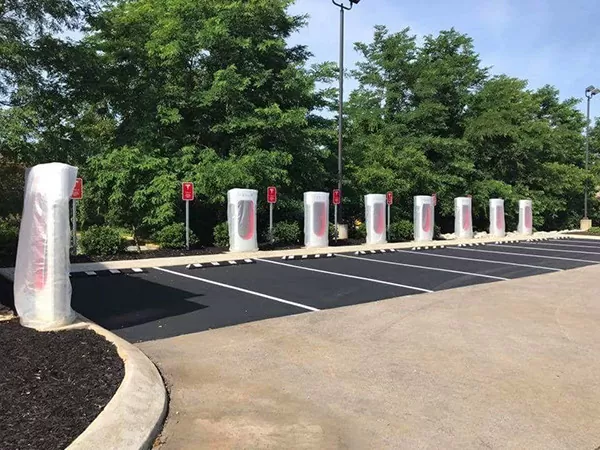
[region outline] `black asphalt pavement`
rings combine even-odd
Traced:
[[[181,266],[153,268],[142,274],[124,274],[99,277],[73,277],[73,306],[80,313],[133,342],[159,339],[247,322],[410,295],[416,295],[474,284],[495,282],[571,269],[600,262],[600,242],[569,239],[552,241],[490,244],[484,246],[452,247],[413,251],[409,250],[364,255],[340,254],[333,258],[289,260],[260,258],[253,264],[192,269]]]

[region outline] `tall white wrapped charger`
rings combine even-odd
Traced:
[[[455,210],[455,234],[456,238],[473,238],[472,215],[472,199],[469,197],[457,197],[454,204]]]
[[[306,247],[327,247],[329,244],[329,193],[325,192],[304,192],[304,242]]]
[[[44,330],[55,328],[71,323],[75,317],[71,304],[72,289],[69,277],[70,267],[69,251],[70,245],[69,201],[77,178],[77,168],[61,163],[49,163],[35,166],[29,170],[26,179],[24,204],[19,235],[14,281],[15,307],[23,326]]]
[[[386,195],[382,194],[369,194],[364,196],[365,206],[366,230],[367,230],[366,243],[369,244],[373,244],[386,243]]]
[[[527,199],[528,200],[519,200],[519,220],[517,232],[523,235],[531,235],[533,232],[532,202],[532,201]]]
[[[414,241],[429,241],[433,240],[434,232],[434,211],[433,196],[414,196]]]
[[[504,199],[489,199],[489,206],[490,210],[489,214],[490,218],[490,235],[496,237],[505,237],[505,222]]]
[[[257,190],[247,189],[232,189],[227,192],[228,206],[228,222],[230,249],[231,252],[245,252],[258,250],[256,223],[256,218]]]

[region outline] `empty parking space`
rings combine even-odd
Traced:
[[[417,265],[428,267],[434,270],[462,271],[472,274],[476,274],[481,277],[494,277],[511,279],[558,271],[562,269],[530,264],[498,261],[490,258],[476,258],[469,254],[452,252],[452,248],[437,250],[424,250],[418,251],[404,250],[359,256],[367,261]],[[356,258],[358,256],[344,255],[343,256]]]
[[[498,282],[516,278],[553,273],[600,262],[600,242],[561,240],[538,242],[517,242],[471,247],[451,247],[413,251],[409,250],[361,255],[341,253],[332,258],[283,260],[279,258],[259,258],[252,264],[191,269],[182,266],[156,267],[142,274],[73,278],[73,305],[77,311],[134,342],[163,338],[274,317],[310,312],[409,295],[414,295],[475,284]]]
[[[150,269],[148,273],[137,275],[118,275],[107,277],[72,278],[73,292],[72,303],[75,310],[131,342],[159,339],[252,321],[305,312],[305,308],[283,303],[248,293],[241,292]]]
[[[465,257],[479,259],[484,259],[545,267],[566,270],[598,263],[590,259],[561,256],[557,256],[546,253],[540,255],[531,251],[498,247],[487,246],[474,248],[452,247],[440,250],[429,250],[429,252],[438,254]]]
[[[259,261],[257,264],[209,269],[205,270],[190,270],[183,267],[176,267],[170,269],[179,273],[198,276],[210,281],[226,284],[230,286],[267,294],[320,309],[324,309],[373,301],[381,299],[425,292],[422,290],[414,290],[396,283],[390,283],[380,282],[376,279],[363,279],[346,276],[337,276],[325,273],[301,269],[279,264],[271,264]],[[301,261],[302,267],[306,264],[311,261]]]
[[[318,270],[328,272],[332,274],[338,274],[365,277],[372,280],[380,280],[391,283],[400,283],[408,287],[434,291],[487,282],[504,280],[503,278],[491,276],[478,276],[477,274],[459,270],[447,271],[436,270],[432,264],[430,268],[426,266],[411,265],[375,264],[361,258],[347,258],[341,255],[335,258],[285,262],[273,261],[273,264],[286,264],[286,267],[297,268],[301,270]]]

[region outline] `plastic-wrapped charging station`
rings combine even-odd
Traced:
[[[531,235],[533,232],[532,204],[532,200],[519,200],[519,219],[517,233],[524,235]]]
[[[490,199],[489,202],[490,231],[490,235],[496,237],[505,237],[506,230],[505,229],[505,223],[504,200],[502,199]]]
[[[228,224],[231,252],[241,252],[254,251],[258,250],[256,223],[256,218],[257,190],[247,189],[232,189],[227,192],[228,206]]]
[[[386,194],[369,194],[364,196],[365,208],[366,228],[367,232],[366,241],[367,244],[373,244],[386,243]]]
[[[45,330],[67,325],[74,320],[75,315],[71,307],[71,299],[72,289],[69,277],[70,269],[69,249],[71,233],[69,219],[69,203],[76,180],[78,168],[60,163],[50,163],[35,166],[29,170],[26,176],[24,204],[19,234],[14,281],[15,307],[23,326]]]
[[[327,247],[329,244],[329,193],[325,192],[304,192],[304,242],[306,247]]]
[[[434,211],[433,196],[414,196],[414,241],[429,241],[433,240],[434,232]]]
[[[472,199],[469,197],[457,197],[454,202],[455,218],[455,234],[456,238],[473,238],[472,215]]]

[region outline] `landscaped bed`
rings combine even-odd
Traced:
[[[0,321],[0,449],[19,450],[23,449],[62,450],[77,438],[94,420],[112,398],[122,381],[124,374],[124,365],[113,344],[91,330],[86,329],[52,332],[38,332],[20,325],[18,319]]]

